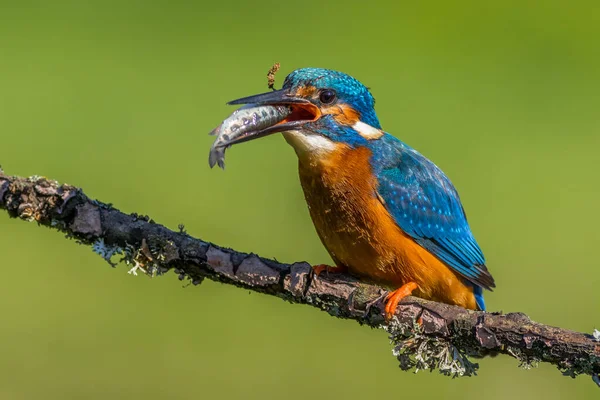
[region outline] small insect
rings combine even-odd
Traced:
[[[261,130],[272,126],[283,120],[292,113],[290,107],[282,105],[278,106],[272,106],[268,105],[260,106],[249,104],[233,112],[230,116],[208,134],[217,136],[209,152],[209,164],[212,169],[216,163],[220,168],[224,169],[224,156],[225,150],[233,144],[244,140],[243,139],[261,131]]]
[[[278,71],[280,68],[280,63],[276,62],[269,70],[267,75],[268,79],[268,88],[274,90],[275,90],[274,85],[275,79],[275,75]]]

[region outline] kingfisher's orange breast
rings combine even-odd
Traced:
[[[336,151],[317,157],[299,157],[299,175],[311,217],[320,238],[336,264],[347,267],[351,273],[394,289],[408,282],[415,282],[420,288],[414,293],[420,297],[476,309],[476,304],[471,287],[467,285],[449,268],[402,231],[391,216],[377,194],[377,178],[373,175],[369,161],[372,152],[367,148],[353,149],[338,143]]]

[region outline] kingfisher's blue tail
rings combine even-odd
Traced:
[[[478,286],[474,286],[474,290],[473,291],[474,295],[477,305],[481,311],[485,311],[486,310],[485,303],[483,295],[483,290],[482,288]]]

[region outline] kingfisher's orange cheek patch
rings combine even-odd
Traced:
[[[312,97],[316,94],[317,90],[317,88],[313,86],[308,85],[306,86],[302,86],[298,88],[295,94],[298,97],[300,97],[308,99]]]
[[[361,117],[360,113],[350,106],[346,104],[339,104],[321,108],[321,112],[324,114],[330,114],[338,124],[351,127],[364,138],[368,140],[380,139],[384,133],[382,130],[365,123],[360,120]]]
[[[324,107],[321,110],[323,114],[329,114],[333,115],[334,120],[339,124],[347,126],[351,126],[360,120],[360,113],[350,106],[346,104],[338,104],[330,106]]]

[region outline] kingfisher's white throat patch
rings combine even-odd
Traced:
[[[316,134],[307,134],[297,131],[288,131],[283,133],[283,135],[286,140],[295,150],[299,157],[305,155],[309,154],[313,156],[326,155],[336,150],[336,144],[328,138],[324,136]]]
[[[383,131],[361,121],[356,121],[351,127],[360,134],[364,138],[368,140],[378,139],[382,137],[384,133]]]

